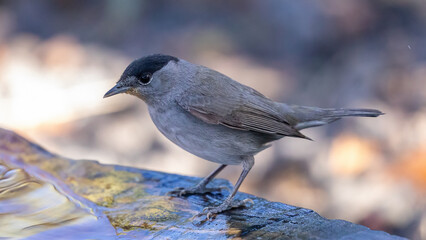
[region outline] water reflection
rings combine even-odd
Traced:
[[[32,236],[28,239],[42,239],[66,236],[66,239],[76,239],[116,235],[111,226],[101,222],[102,216],[96,216],[89,208],[85,208],[81,203],[73,201],[72,198],[59,191],[55,185],[30,174],[25,170],[9,166],[0,160],[0,239],[7,238],[22,238]]]

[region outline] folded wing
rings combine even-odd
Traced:
[[[199,86],[189,89],[177,99],[178,105],[196,117],[209,124],[220,124],[230,128],[248,131],[253,131],[268,134],[273,134],[296,137],[305,138],[309,139],[293,127],[280,115],[276,106],[273,102],[254,90],[243,85],[238,86],[234,86],[235,82],[233,82],[224,88],[222,85],[220,90],[210,89],[216,87],[214,84]],[[208,90],[205,86],[209,86]]]

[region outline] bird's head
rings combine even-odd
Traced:
[[[121,93],[127,93],[138,97],[147,102],[148,102],[154,98],[161,96],[164,92],[169,90],[170,84],[166,80],[173,78],[173,76],[169,76],[173,71],[173,66],[169,66],[168,69],[164,70],[170,63],[177,64],[180,60],[175,57],[166,55],[156,54],[140,58],[132,62],[125,70],[116,85],[105,94],[104,97],[105,98]]]

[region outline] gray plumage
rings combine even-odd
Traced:
[[[205,186],[224,166],[243,163],[244,170],[233,192],[221,206],[210,209],[209,213],[216,213],[230,209],[232,198],[244,178],[254,163],[253,156],[268,147],[268,143],[286,136],[310,139],[298,131],[310,127],[320,126],[348,116],[377,117],[383,113],[373,109],[340,109],[324,108],[290,105],[272,101],[257,91],[234,80],[218,72],[202,66],[190,63],[184,60],[165,55],[152,55],[137,60],[129,65],[115,87],[105,94],[105,98],[120,93],[128,93],[136,96],[145,101],[148,105],[150,115],[157,128],[170,140],[187,151],[207,160],[223,164],[220,168],[193,189],[183,189],[184,193],[200,193],[206,190]]]

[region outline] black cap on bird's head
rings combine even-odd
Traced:
[[[105,98],[121,93],[125,93],[136,94],[136,88],[142,86],[147,85],[151,82],[153,74],[165,66],[171,61],[179,62],[178,58],[172,56],[159,54],[155,54],[153,55],[146,56],[132,62],[125,70],[116,85],[105,94],[104,97]]]

